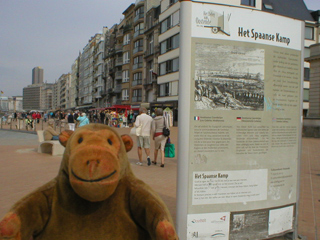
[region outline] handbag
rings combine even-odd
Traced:
[[[133,127],[130,131],[130,135],[134,135],[139,136],[141,135],[142,127],[142,125],[141,125],[137,127]]]
[[[176,157],[175,156],[175,146],[172,142],[171,144],[170,138],[168,138],[167,143],[165,145],[165,157],[172,158]]]
[[[163,136],[167,137],[170,136],[170,132],[169,128],[166,127],[165,118],[164,119],[164,123],[163,132]]]

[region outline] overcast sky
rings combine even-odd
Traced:
[[[122,13],[130,4],[135,2],[135,0],[0,0],[0,90],[4,92],[3,96],[22,96],[22,89],[32,83],[32,69],[37,66],[44,68],[44,82],[53,83],[62,75],[71,71],[71,66],[78,55],[79,51],[82,52],[90,37],[102,31],[103,26],[112,27],[114,23],[119,23],[123,17]],[[316,10],[320,9],[320,0],[304,0],[309,9]]]

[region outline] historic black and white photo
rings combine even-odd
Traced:
[[[203,43],[196,43],[195,56],[195,93],[194,97],[195,109],[209,110],[207,109],[222,110],[264,110],[264,85],[265,53],[264,49],[260,49],[245,47]]]

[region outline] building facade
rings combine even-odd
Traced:
[[[25,111],[36,110],[40,110],[41,106],[40,104],[41,102],[41,96],[42,84],[33,84],[23,88],[23,108]]]
[[[33,68],[32,71],[32,84],[39,84],[43,83],[44,71],[41,67],[38,66],[38,67]]]

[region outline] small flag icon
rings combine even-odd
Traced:
[[[272,118],[273,123],[274,122],[277,121],[277,118]]]
[[[199,116],[195,116],[194,119],[194,120],[199,121],[200,119],[200,117]]]
[[[237,117],[237,121],[242,121],[242,117]]]

